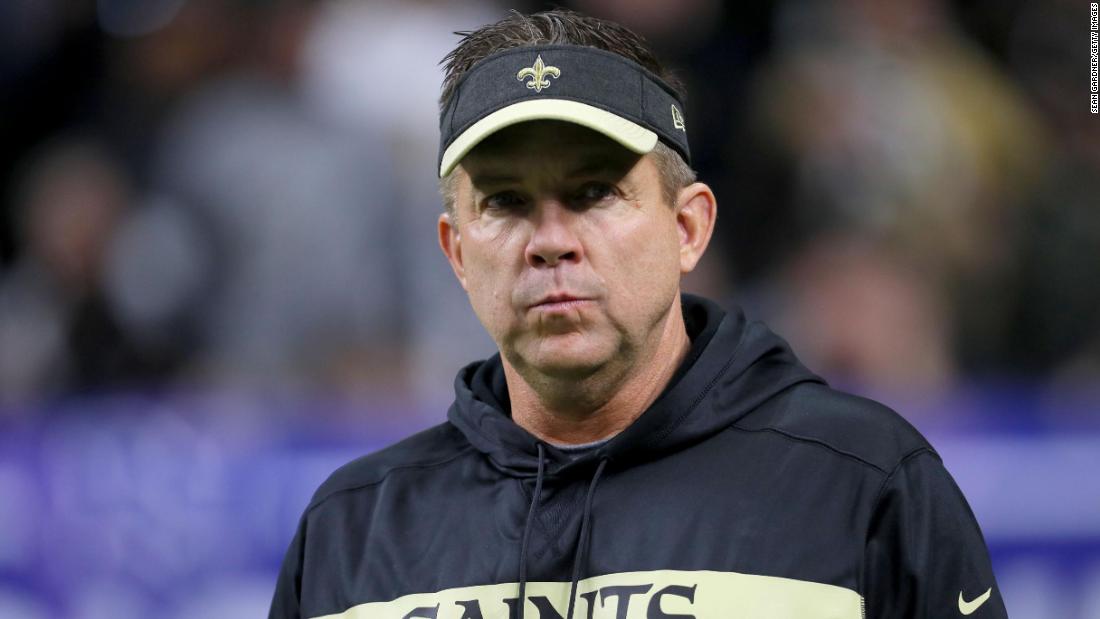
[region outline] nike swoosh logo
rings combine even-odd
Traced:
[[[986,592],[969,602],[965,601],[961,591],[960,592],[958,600],[958,606],[959,610],[962,615],[969,615],[973,613],[988,600],[991,594],[991,587]]]

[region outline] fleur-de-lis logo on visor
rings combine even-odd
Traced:
[[[538,55],[533,66],[521,69],[517,74],[517,80],[523,81],[528,78],[532,78],[526,83],[527,89],[534,89],[537,93],[550,86],[550,82],[547,77],[559,78],[562,72],[556,67],[545,65],[540,55]]]

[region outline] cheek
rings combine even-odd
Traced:
[[[645,314],[647,321],[654,307],[662,307],[677,293],[680,277],[679,242],[676,228],[663,221],[654,222],[650,221],[631,226],[621,226],[607,233],[607,242],[602,244],[602,261],[608,265],[609,269],[600,269],[610,288],[616,292],[611,297],[621,312],[626,315],[636,315]]]
[[[675,279],[679,271],[679,244],[675,229],[660,222],[647,221],[642,224],[625,229],[617,236],[615,245],[619,258],[616,262],[625,272],[632,286],[638,289],[650,288],[671,278]]]
[[[520,231],[513,228],[491,224],[474,226],[464,232],[464,262],[467,287],[473,309],[491,334],[496,331],[493,326],[508,320],[512,313],[510,297],[522,263],[523,256]]]

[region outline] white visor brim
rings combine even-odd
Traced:
[[[583,126],[607,136],[632,152],[644,154],[653,150],[659,138],[654,131],[605,110],[583,103],[571,100],[547,98],[521,101],[495,111],[476,122],[457,137],[446,149],[442,157],[439,173],[441,178],[449,174],[464,156],[478,144],[492,134],[511,125],[534,120],[556,120],[569,122]]]

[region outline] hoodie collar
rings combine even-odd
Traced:
[[[543,442],[547,476],[563,475],[575,469],[587,471],[601,458],[619,465],[653,459],[690,446],[722,430],[770,398],[802,381],[824,382],[799,364],[786,343],[760,323],[748,323],[739,309],[728,314],[711,301],[686,294],[681,299],[685,321],[692,344],[689,353],[661,395],[640,417],[601,447],[577,458]],[[515,477],[532,477],[538,470],[538,439],[512,421],[503,369],[499,354],[461,369],[455,381],[456,398],[448,413],[449,420],[501,471]]]

